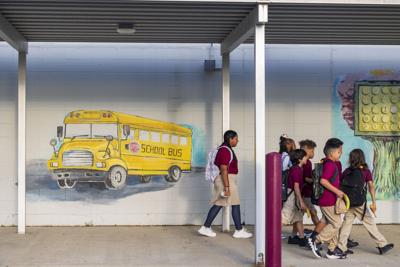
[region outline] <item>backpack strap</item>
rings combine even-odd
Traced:
[[[329,181],[332,185],[336,180],[337,175],[338,177],[338,169],[336,165],[335,166],[335,170],[334,174],[329,180]]]

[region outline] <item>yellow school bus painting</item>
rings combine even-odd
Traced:
[[[179,181],[183,172],[190,172],[191,168],[192,140],[192,129],[177,124],[150,119],[118,112],[99,110],[79,110],[68,113],[64,120],[64,126],[57,127],[57,139],[52,139],[53,153],[48,163],[48,168],[52,174],[52,179],[56,181],[60,188],[73,188],[77,182],[103,182],[108,189],[122,189],[126,184],[128,175],[134,175],[139,176],[140,181],[144,183],[150,182],[152,176],[163,176],[169,182],[173,183]]]

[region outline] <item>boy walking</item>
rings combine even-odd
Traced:
[[[320,249],[322,243],[328,243],[328,251],[326,255],[327,259],[342,259],[346,258],[346,254],[337,247],[338,243],[339,230],[342,223],[341,216],[335,213],[335,205],[338,198],[343,198],[344,194],[339,188],[340,182],[340,176],[338,168],[335,162],[339,161],[342,151],[343,142],[336,138],[331,138],[326,143],[324,149],[324,153],[326,157],[323,164],[323,168],[320,183],[325,189],[318,203],[322,213],[321,221],[325,226],[320,233],[314,231],[308,239],[308,242],[313,253],[317,258],[321,258]]]

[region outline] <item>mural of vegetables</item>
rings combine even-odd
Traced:
[[[400,73],[395,73],[391,71],[380,70],[370,72],[366,74],[353,74],[344,76],[339,82],[337,86],[337,93],[341,102],[341,114],[348,127],[353,130],[355,135],[371,142],[374,151],[373,160],[373,169],[377,191],[385,196],[390,197],[396,196],[400,191]]]

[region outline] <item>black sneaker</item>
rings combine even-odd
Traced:
[[[344,252],[347,254],[354,254],[354,251],[349,249],[348,249]]]
[[[379,253],[380,255],[387,254],[385,253],[389,252],[392,248],[393,250],[394,244],[390,243],[392,244],[388,244],[383,247],[382,248],[378,247]]]
[[[301,247],[306,247],[308,243],[306,238],[305,237],[303,238],[299,238],[299,243],[297,244]]]
[[[299,244],[300,240],[300,238],[296,235],[297,236],[292,237],[294,236],[289,236],[288,240],[288,244]]]
[[[359,243],[350,239],[348,239],[347,243],[347,247],[350,248],[351,248],[355,247],[359,245]]]
[[[330,259],[345,259],[347,257],[346,253],[344,253],[341,249],[337,248],[335,248],[334,251],[330,251],[329,249],[326,255],[327,258]]]
[[[307,239],[308,245],[312,251],[315,257],[317,258],[321,258],[321,255],[319,247],[317,243],[311,238],[309,238]]]

